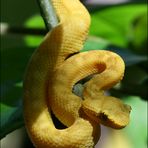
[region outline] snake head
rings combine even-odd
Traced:
[[[116,129],[120,129],[125,127],[129,122],[129,116],[131,109],[132,108],[128,105],[124,104],[121,100],[114,97],[108,96],[100,96],[100,99],[93,99],[93,102],[92,99],[87,99],[83,101],[82,106],[83,109],[86,114],[91,118],[97,122],[109,127]]]

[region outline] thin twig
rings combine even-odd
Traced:
[[[15,26],[10,26],[9,24],[5,23],[0,23],[1,28],[0,33],[2,35],[10,35],[8,34],[13,35],[17,35],[15,34],[20,35],[44,35],[48,32],[44,29],[40,28],[30,28]]]

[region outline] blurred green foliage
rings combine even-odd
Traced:
[[[147,123],[148,125],[147,116],[147,106],[146,102],[142,101],[141,102],[141,98],[137,96],[130,96],[123,98],[124,102],[132,106],[132,109],[130,122],[129,126],[126,127],[123,131],[126,135],[130,141],[132,148],[147,148]]]
[[[101,11],[97,11],[92,13],[92,21],[90,29],[90,34],[93,35],[101,37],[107,39],[112,43],[119,46],[123,47],[127,47],[128,43],[133,40],[133,30],[132,26],[135,19],[141,15],[147,12],[147,8],[145,5],[135,4],[132,5],[116,6],[108,8],[105,9]],[[144,19],[146,18],[145,16]]]
[[[146,111],[146,101],[148,96],[147,92],[148,86],[147,64],[148,66],[147,47],[147,8],[146,4],[128,4],[124,5],[111,6],[91,11],[91,15],[92,21],[91,23],[89,36],[82,50],[82,52],[89,50],[103,49],[107,50],[111,50],[121,55],[125,62],[126,66],[125,76],[119,87],[115,87],[110,91],[113,95],[121,98],[132,106],[133,110],[131,115],[132,121],[128,128],[124,130],[128,133],[127,135],[134,142],[133,148],[145,148],[146,146]],[[35,50],[42,40],[43,36],[39,35],[28,35],[19,37],[6,35],[7,36],[2,36],[1,55],[1,114],[1,126],[0,137],[2,138],[8,134],[12,131],[22,126],[23,126],[22,105],[22,83],[26,66],[29,59],[34,50]],[[30,17],[29,13],[28,15],[24,17],[27,20],[22,24],[26,27],[38,28],[39,27],[44,29],[44,24],[42,19],[40,15],[36,14]],[[13,12],[10,16],[13,14],[14,18],[5,18],[2,14],[2,21],[7,21],[11,25],[19,25],[22,18]],[[32,5],[35,4],[31,2],[31,5],[28,6],[28,11],[32,12]],[[13,23],[15,19],[19,23]],[[17,11],[21,11],[20,6]],[[3,1],[4,5],[7,3]],[[35,6],[35,12],[37,11]],[[25,13],[27,12],[23,10]]]

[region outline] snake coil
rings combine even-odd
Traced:
[[[82,4],[77,0],[52,0],[53,5],[59,19],[59,24],[48,33],[39,47],[32,56],[27,69],[24,81],[24,114],[25,124],[29,135],[35,147],[40,148],[93,148],[100,136],[100,123],[115,128],[123,128],[129,123],[129,117],[130,107],[122,103],[119,99],[113,97],[105,96],[103,91],[110,88],[122,79],[124,72],[124,62],[118,55],[109,51],[97,50],[79,53],[69,57],[72,54],[79,52],[82,48],[88,32],[90,23],[90,18],[89,14]],[[95,74],[95,76],[86,83],[83,92],[83,100],[79,97],[72,93],[72,89],[75,83],[91,74]],[[68,127],[65,129],[57,129],[52,121],[51,110],[61,122]]]

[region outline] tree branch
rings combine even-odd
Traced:
[[[57,19],[56,13],[54,9],[52,4],[52,0],[37,0],[38,4],[40,8],[41,14],[44,20],[46,27],[48,31],[52,28],[55,28],[53,27],[57,26],[58,22],[58,17]]]

